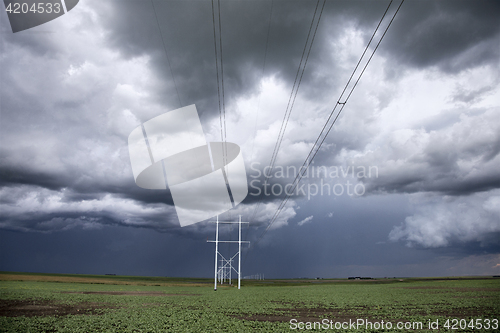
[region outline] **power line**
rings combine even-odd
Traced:
[[[278,152],[280,148],[286,129],[291,113],[295,99],[294,97],[292,103],[292,97],[297,95],[300,85],[301,79],[308,61],[306,61],[303,68],[302,64],[309,40],[311,32],[316,15],[318,7],[320,1],[318,0],[316,6],[307,37],[304,47],[299,65],[295,78],[291,93],[288,102],[281,128],[279,133],[277,142],[275,146],[271,160],[270,166],[271,166],[269,174],[272,170],[276,161]],[[309,47],[308,58],[314,39],[314,37]],[[302,69],[302,73],[297,85],[297,80]],[[317,22],[316,29],[319,24],[321,17],[321,13],[319,19]],[[324,0],[323,8],[326,1]],[[294,89],[296,94],[294,96]],[[296,85],[297,87],[295,90]]]
[[[320,0],[318,0],[315,9],[311,22],[306,40],[297,71],[292,89],[290,95],[285,113],[272,157],[270,163],[270,169],[267,175],[265,175],[264,186],[266,185],[276,161],[278,152],[280,148],[284,135],[295,101],[309,57],[324,9],[327,0],[324,0],[315,28],[310,45],[309,40],[316,16]],[[260,198],[251,218],[249,221],[253,222],[262,202],[262,198]],[[306,51],[307,50],[307,55],[303,68],[302,65]],[[246,252],[244,262],[249,253],[250,252]],[[297,85],[297,79],[299,76],[300,72],[300,78]],[[306,48],[309,43],[309,49]],[[293,95],[293,101],[291,100]]]
[[[294,185],[292,190],[292,194],[296,187],[307,170],[307,169],[319,150],[345,106],[350,97],[361,78],[381,42],[393,21],[399,10],[404,0],[400,4],[392,18],[389,24],[385,30],[382,36],[364,67],[358,78],[353,86],[350,91],[346,99],[343,103],[340,103],[340,98],[332,111],[328,120],[330,119],[336,109],[337,105],[343,105],[326,132],[317,148],[313,147],[307,157],[303,164],[304,169],[301,167],[299,172],[296,177],[293,183]],[[290,195],[287,195],[280,205],[278,209],[271,220],[263,235],[259,239],[264,235],[277,218],[283,208],[290,197]],[[323,129],[316,141],[317,142],[320,138],[323,132]],[[383,16],[381,22],[387,12],[387,9]],[[314,153],[310,159],[309,158],[314,150]],[[389,8],[392,2],[392,0],[388,7]],[[326,128],[326,122],[324,128]]]
[[[224,79],[223,53],[222,38],[222,34],[221,13],[221,9],[220,0],[218,0],[218,10],[219,32],[219,43],[221,63],[221,73],[222,107],[223,113],[224,135],[223,143],[224,149],[223,156],[224,164],[225,168],[227,164],[227,144],[226,146],[227,138],[227,128],[226,121],[225,102]],[[226,172],[227,174],[227,167]]]
[[[276,220],[300,181],[318,152],[337,120],[361,78],[379,46],[400,9],[404,1],[402,0],[372,53],[345,100],[342,104],[340,101],[367,50],[387,12],[393,1],[391,0],[367,46],[349,79],[336,104],[330,114],[323,128],[310,151],[294,180],[291,192],[287,193],[285,197],[280,204],[277,210],[271,219],[268,226],[254,244],[258,243]],[[324,135],[323,134],[338,105],[342,105],[339,111],[333,121],[329,126],[328,129]],[[319,140],[320,142],[316,149],[316,147]]]
[[[220,0],[217,1],[217,8],[219,40],[219,54],[217,51],[217,40],[215,12],[214,0],[211,1],[212,7],[213,33],[214,33],[214,46],[217,77],[217,90],[218,96],[219,116],[221,133],[222,149],[222,169],[227,189],[234,208],[234,204],[228,181],[228,175],[229,171],[227,165],[228,158],[227,157],[227,126],[226,119],[225,100],[224,77],[223,52],[222,33],[221,10],[221,5]],[[231,250],[231,243],[228,243],[229,253]],[[220,54],[220,77],[219,74],[219,56]],[[228,212],[229,216],[231,216],[231,212]]]
[[[222,158],[223,170],[225,173],[226,186],[228,186],[227,177],[227,144],[226,146],[227,138],[227,127],[226,123],[225,100],[224,80],[222,35],[221,12],[221,7],[220,0],[217,1],[217,21],[215,17],[215,9],[214,0],[211,1],[212,7],[213,33],[214,33],[214,48],[215,54],[216,70],[218,101],[221,134],[222,148]],[[217,30],[216,25],[218,24],[219,39],[217,37]],[[219,53],[217,49],[217,38],[219,41]],[[219,73],[219,56],[220,58],[220,76]]]
[[[214,0],[211,1],[212,7],[213,31],[214,35],[214,42],[215,60],[216,68],[217,88],[218,102],[219,116],[220,122],[221,136],[221,140],[222,142],[224,138],[223,133],[222,117],[221,102],[221,98],[219,80],[218,58],[217,47],[216,26],[215,17]]]
[[[320,0],[318,0],[315,9],[304,47],[299,64],[292,89],[290,95],[276,143],[274,148],[269,166],[270,166],[269,173],[265,175],[264,186],[266,185],[276,161],[278,152],[280,148],[293,107],[307,63],[314,41],[316,34],[326,2],[326,0],[324,0],[316,25],[310,44],[309,41],[318,9]],[[254,211],[250,220],[250,223],[252,223],[263,199],[260,199]],[[304,57],[306,54],[307,50],[307,55],[304,63]],[[307,49],[308,43],[309,45],[309,49]],[[302,66],[303,61],[304,65]]]
[[[393,1],[391,0],[389,4],[381,18],[361,56],[357,63],[346,84],[338,99],[337,103],[334,107],[323,127],[320,133],[306,159],[302,167],[304,167],[310,156],[314,148],[320,139],[324,132],[324,131],[328,124],[338,104],[339,105],[345,105],[346,101],[344,103],[340,103],[340,99],[341,100],[351,81],[370,45],[379,28],[389,9]],[[368,64],[367,62],[365,69]],[[357,80],[359,81],[360,76]],[[380,43],[382,39],[378,42]],[[388,26],[386,30],[387,32]],[[373,51],[372,57],[374,53]],[[377,47],[378,49],[378,44]],[[371,56],[370,59],[371,61]],[[352,94],[352,89],[351,92]],[[323,140],[321,143],[322,144]]]
[[[182,107],[182,105],[180,97],[175,79],[172,69],[170,61],[162,32],[157,15],[155,6],[153,0],[151,0],[152,5],[155,17],[160,34],[165,53],[167,60],[169,68],[174,84],[179,103],[179,107]]]

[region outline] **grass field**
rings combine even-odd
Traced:
[[[214,293],[212,280],[151,277],[30,274],[2,272],[0,276],[0,332],[252,332],[291,332],[295,331],[370,332],[499,332],[498,321],[500,317],[500,278],[386,279],[362,281],[335,280],[289,280],[243,281],[241,291],[234,287],[222,286]],[[397,329],[397,323],[401,323],[403,329]],[[434,327],[439,329],[429,329],[429,323]],[[393,326],[388,329],[388,322]]]

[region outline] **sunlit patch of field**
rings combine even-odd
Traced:
[[[0,332],[221,332],[292,332],[290,321],[308,323],[328,321],[339,322],[355,322],[359,319],[375,322],[423,322],[422,329],[412,330],[403,329],[377,330],[363,329],[314,329],[306,331],[361,332],[450,332],[445,326],[446,320],[454,319],[470,325],[452,332],[495,332],[499,329],[479,329],[470,327],[486,320],[500,319],[500,279],[489,278],[393,279],[362,281],[334,280],[290,280],[242,281],[242,289],[224,286],[214,292],[211,279],[188,279],[153,277],[94,276],[0,273]],[[439,321],[439,330],[428,330],[428,323]]]

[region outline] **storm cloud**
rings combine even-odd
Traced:
[[[262,257],[271,247],[277,257],[284,256],[283,265],[275,268],[269,261],[261,265],[281,276],[301,275],[300,270],[287,268],[298,254],[288,249],[289,240],[311,239],[302,249],[302,259],[320,248],[313,240],[321,230],[334,234],[339,245],[363,241],[367,246],[331,263],[342,266],[346,275],[353,266],[377,272],[398,260],[388,253],[400,246],[411,264],[397,263],[409,272],[430,258],[443,258],[443,252],[471,268],[470,257],[482,255],[471,247],[477,245],[489,253],[481,272],[494,272],[489,265],[498,253],[500,165],[500,50],[500,27],[497,22],[500,11],[499,1],[405,1],[348,103],[314,161],[313,167],[376,168],[376,175],[362,177],[352,174],[341,177],[306,177],[301,184],[358,185],[364,189],[362,196],[300,193],[293,196],[264,238],[260,237],[285,193],[265,195],[263,171],[271,159],[315,11],[317,20],[323,2],[312,1],[226,0],[220,2],[227,138],[241,147],[249,182],[254,182],[246,201],[220,218],[254,217],[246,235],[255,245],[248,255]],[[17,239],[34,232],[43,237],[55,232],[88,235],[120,228],[138,230],[146,236],[146,230],[195,240],[213,231],[209,223],[180,229],[169,190],[144,190],[134,184],[126,140],[133,129],[149,119],[182,106],[196,104],[207,141],[221,141],[215,58],[215,47],[221,47],[213,31],[212,1],[90,1],[81,2],[70,13],[36,28],[12,34],[5,11],[0,15],[1,43],[0,140],[0,227],[4,233],[15,232]],[[351,1],[327,0],[277,159],[276,167],[299,167],[303,163],[390,1]],[[368,265],[362,254],[382,248],[379,268]],[[277,177],[275,172],[266,186],[285,187],[296,176]],[[400,1],[393,1],[381,29],[387,26]],[[334,275],[332,270],[322,270],[319,263],[302,267]],[[322,245],[326,251],[338,251],[337,245]],[[411,251],[427,248],[425,258]],[[438,264],[425,268],[439,275]],[[215,21],[219,10],[215,0]],[[376,223],[366,222],[375,215]]]

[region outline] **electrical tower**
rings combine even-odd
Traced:
[[[238,276],[238,289],[240,289],[241,283],[241,243],[251,243],[248,241],[241,241],[241,227],[242,223],[250,223],[248,222],[242,222],[240,214],[238,222],[219,222],[219,218],[217,214],[216,227],[216,235],[215,240],[207,240],[207,242],[215,243],[215,261],[214,284],[214,291],[218,290],[217,289],[217,280],[219,280],[221,284],[225,282],[226,278],[231,283],[231,274],[233,269]],[[239,236],[238,241],[219,240],[219,223],[228,224],[239,224]],[[232,256],[227,259],[220,253],[218,247],[219,243],[238,243],[238,251]],[[238,256],[238,267],[237,271],[233,266],[232,263],[236,256]],[[219,256],[220,258],[220,267],[219,264]]]

